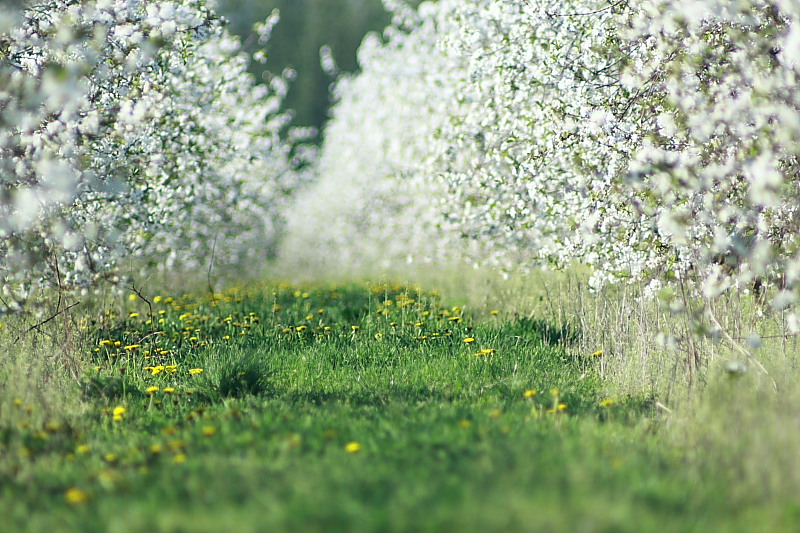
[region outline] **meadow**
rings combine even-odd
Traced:
[[[648,393],[627,393],[600,375],[608,352],[575,350],[581,333],[576,325],[519,313],[517,308],[477,306],[466,292],[441,294],[413,286],[383,283],[295,284],[276,281],[215,293],[145,295],[139,292],[85,306],[21,336],[5,360],[0,380],[8,393],[0,401],[0,511],[7,531],[503,531],[791,531],[800,516],[800,507],[776,459],[754,452],[736,427],[724,426],[726,440],[696,430],[703,423],[739,424],[768,412],[746,408],[726,418],[717,410],[698,422],[677,414]],[[751,400],[754,376],[725,375],[710,387],[717,405]],[[6,341],[19,334],[20,322],[6,319],[2,328]]]
[[[356,32],[322,0],[286,10],[287,32],[315,37],[283,45],[277,10],[247,28],[220,15],[217,0],[5,0],[0,6],[0,532],[257,531],[562,531],[566,532],[797,531],[800,520],[800,373],[800,10],[788,0],[479,0],[385,1],[389,26],[362,39],[356,65],[336,62]],[[291,110],[292,92],[304,94],[303,67],[272,63],[284,50],[310,57],[328,92],[310,108]],[[322,28],[349,33],[320,48]]]

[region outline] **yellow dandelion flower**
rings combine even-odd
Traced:
[[[108,453],[104,455],[104,458],[107,462],[112,463],[116,462],[118,458],[116,454],[112,453]]]
[[[468,337],[464,339],[463,342],[469,344],[475,342],[475,338],[471,337]]]
[[[76,505],[86,503],[89,499],[89,494],[81,489],[75,488],[70,488],[65,492],[64,496],[66,501],[71,504]]]
[[[177,372],[177,365],[167,365],[163,368],[168,372],[173,373]]]
[[[360,326],[356,325],[352,325],[351,328],[353,332],[356,332],[361,329]]]
[[[103,341],[102,339],[99,343],[100,346],[108,346],[113,344],[113,342],[112,340],[104,339]]]
[[[599,357],[603,355],[604,354],[603,350],[598,350],[589,355],[592,357]]]
[[[523,397],[526,398],[531,398],[535,396],[539,392],[535,389],[528,389],[523,392]]]
[[[565,411],[567,408],[568,407],[566,403],[560,402],[557,407],[559,411]]]
[[[76,447],[76,453],[83,455],[88,453],[91,451],[91,447],[87,444],[81,444]]]
[[[141,345],[139,344],[133,344],[131,345],[127,345],[123,348],[127,351],[132,351],[136,349],[141,347]]]
[[[558,397],[560,393],[559,389],[557,388],[552,388],[550,391],[551,396],[556,397]]]
[[[493,354],[497,351],[494,349],[481,349],[474,355],[479,356],[484,356]]]
[[[217,433],[217,429],[215,426],[211,425],[207,425],[202,427],[202,434],[205,436],[212,436],[216,434]]]
[[[129,314],[129,318],[138,318],[140,316],[138,312],[132,312]]]
[[[160,365],[159,366],[155,366],[151,368],[151,374],[153,375],[157,375],[163,372],[165,368],[164,366]]]
[[[468,429],[472,426],[472,422],[469,420],[464,419],[464,420],[459,421],[458,426],[462,429]]]
[[[154,386],[150,386],[145,389],[146,394],[151,395],[154,393],[159,391],[159,387]]]
[[[127,411],[125,407],[123,406],[118,406],[113,409],[112,414],[113,416],[118,417],[116,416],[122,417]]]
[[[154,303],[159,303],[163,300],[162,296],[158,295],[156,295],[153,300]]]
[[[347,443],[344,448],[344,450],[348,453],[356,453],[360,452],[362,448],[360,444],[361,443],[355,442],[357,441],[354,441]]]
[[[609,407],[615,404],[614,400],[610,398],[607,398],[603,400],[598,404],[602,407]]]
[[[175,455],[174,454],[173,461],[175,464],[182,464],[186,462],[187,458],[187,456],[183,453],[179,453]]]
[[[494,316],[499,315],[499,310],[492,310],[491,309],[490,314]]]
[[[151,454],[156,455],[160,454],[163,450],[163,448],[161,444],[155,444],[151,445],[150,450]]]
[[[307,328],[307,326],[303,325],[296,327],[296,331],[301,332],[305,331]]]
[[[170,394],[174,393],[176,389],[172,387],[165,387],[162,391],[166,394]]]
[[[203,372],[203,369],[201,368],[193,368],[188,370],[190,375],[195,375],[199,374]]]
[[[128,297],[129,301],[136,301],[138,297],[136,294],[130,294]]]

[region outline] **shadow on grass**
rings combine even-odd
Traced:
[[[489,411],[483,395],[462,395],[457,390],[437,389],[426,387],[405,387],[388,391],[300,391],[296,390],[274,391],[273,399],[296,406],[364,408],[384,408],[390,406],[409,408],[420,411],[428,408],[436,410],[448,405],[461,409]],[[583,418],[594,418],[602,422],[613,421],[626,424],[637,424],[645,417],[651,416],[655,413],[654,398],[646,396],[628,396],[617,399],[612,406],[602,406],[598,397],[592,395],[584,396],[579,393],[566,394],[561,400],[568,406],[566,414]],[[495,401],[490,403],[495,407],[510,413],[515,412],[521,415],[526,415],[537,410],[542,415],[554,406],[550,395],[542,394],[530,399],[525,399],[521,390],[510,388],[495,396]]]
[[[124,377],[100,376],[89,376],[81,382],[81,389],[85,398],[89,399],[92,398],[96,399],[101,398],[109,400],[129,396],[139,397],[143,396],[136,385],[132,383]]]
[[[556,325],[544,320],[533,318],[516,316],[513,320],[503,325],[500,329],[503,333],[521,337],[527,340],[538,340],[550,346],[563,346],[578,340],[578,330],[573,326],[568,324],[560,325]]]
[[[273,389],[272,382],[273,372],[266,368],[262,360],[254,356],[249,356],[232,362],[221,369],[218,380],[214,388],[221,398],[240,398],[248,395],[257,396],[270,393]]]
[[[598,419],[602,422],[613,420],[616,422],[631,425],[639,424],[643,419],[650,418],[649,426],[652,431],[658,426],[659,420],[657,416],[658,412],[656,405],[656,397],[650,394],[640,394],[642,395],[627,396],[621,399],[609,408],[595,407]]]
[[[373,391],[300,391],[295,390],[283,391],[276,391],[275,397],[287,403],[318,406],[329,405],[344,405],[356,407],[380,407],[391,403],[422,404],[433,402],[449,403],[456,399],[456,394],[450,391],[433,389],[428,387],[409,387],[390,391],[377,392]]]

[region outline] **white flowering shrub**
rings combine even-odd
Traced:
[[[456,12],[462,22],[458,35],[443,37],[451,50],[470,58],[470,82],[462,92],[481,106],[465,117],[455,117],[449,144],[481,142],[484,156],[470,171],[444,172],[459,207],[458,217],[477,237],[494,241],[500,250],[530,250],[531,260],[547,260],[562,265],[576,259],[595,267],[595,285],[622,278],[650,282],[653,288],[676,281],[690,283],[690,294],[713,299],[728,290],[758,286],[776,289],[773,307],[783,310],[797,301],[798,262],[798,223],[797,128],[800,121],[797,81],[797,8],[793,2],[685,0],[642,2],[573,1],[569,2],[497,0],[465,3]]]
[[[19,10],[0,10],[0,280],[2,284],[2,312],[20,309],[32,291],[41,286],[54,286],[62,290],[88,289],[102,279],[117,280],[113,267],[121,258],[135,257],[161,269],[194,268],[214,259],[230,263],[271,254],[279,230],[284,200],[306,173],[301,168],[311,155],[296,139],[282,140],[280,134],[289,118],[278,111],[288,81],[277,76],[270,86],[257,86],[246,70],[248,60],[205,0],[154,1],[134,0],[27,0]],[[267,38],[272,20],[260,26],[262,40]]]
[[[339,103],[327,135],[320,171],[325,199],[342,205],[324,239],[343,260],[372,260],[371,246],[389,257],[427,245],[430,255],[466,236],[480,260],[513,267],[544,263],[562,267],[577,261],[593,267],[593,286],[625,280],[644,283],[679,312],[687,308],[716,329],[709,302],[732,291],[756,291],[776,310],[783,311],[790,332],[800,329],[796,313],[800,278],[800,180],[797,175],[800,129],[800,6],[790,0],[645,0],[638,2],[599,0],[475,0],[423,3],[412,26],[390,28],[386,42],[366,41],[362,53],[363,74],[338,85]]]
[[[431,141],[448,119],[456,98],[455,91],[462,85],[465,72],[462,61],[445,55],[437,45],[439,34],[454,31],[443,5],[453,6],[455,2],[447,1],[439,4],[424,3],[417,12],[399,5],[395,6],[395,22],[380,36],[370,33],[363,42],[358,53],[360,74],[340,77],[333,91],[335,101],[317,166],[318,182],[301,195],[291,217],[288,237],[283,244],[285,258],[308,265],[323,265],[327,271],[392,267],[405,262],[447,257],[452,251],[444,242],[450,237],[448,222],[441,217],[437,202],[445,197],[443,185],[429,171],[429,162],[435,155],[436,145]]]
[[[800,184],[797,141],[800,130],[800,88],[798,84],[800,41],[800,8],[795,2],[735,1],[653,2],[631,19],[629,38],[642,43],[641,52],[624,72],[622,83],[657,93],[663,104],[655,111],[656,124],[633,155],[626,174],[627,182],[636,195],[636,210],[648,216],[665,247],[660,269],[666,270],[671,259],[695,280],[702,295],[708,298],[755,285],[774,289],[771,305],[779,311],[794,306],[800,277]],[[797,332],[797,322],[792,314],[788,325]]]
[[[458,91],[466,113],[452,117],[440,141],[448,146],[435,169],[449,186],[448,217],[460,221],[465,234],[493,248],[492,259],[508,268],[543,261],[563,267],[577,258],[596,267],[598,276],[626,270],[640,273],[649,253],[631,248],[628,244],[638,231],[638,219],[625,204],[610,198],[612,184],[625,170],[625,161],[640,140],[641,123],[629,124],[613,119],[628,112],[633,94],[619,85],[620,61],[628,52],[619,35],[618,21],[624,17],[625,5],[595,1],[553,2],[532,0],[467,2],[459,4],[451,15],[458,22],[456,34],[442,36],[443,45],[449,53],[469,60],[469,82]]]

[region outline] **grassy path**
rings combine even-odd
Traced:
[[[82,382],[83,414],[39,413],[23,401],[9,402],[0,431],[0,510],[7,532],[248,531],[774,531],[790,527],[798,507],[779,505],[781,512],[753,505],[735,492],[735,475],[708,469],[693,450],[676,450],[659,439],[659,424],[645,399],[606,397],[594,370],[596,358],[567,356],[559,341],[570,332],[550,330],[546,324],[505,316],[502,310],[465,310],[442,303],[436,294],[389,286],[298,287],[277,285],[204,298],[159,296],[146,303],[138,298],[85,323],[86,376]]]

